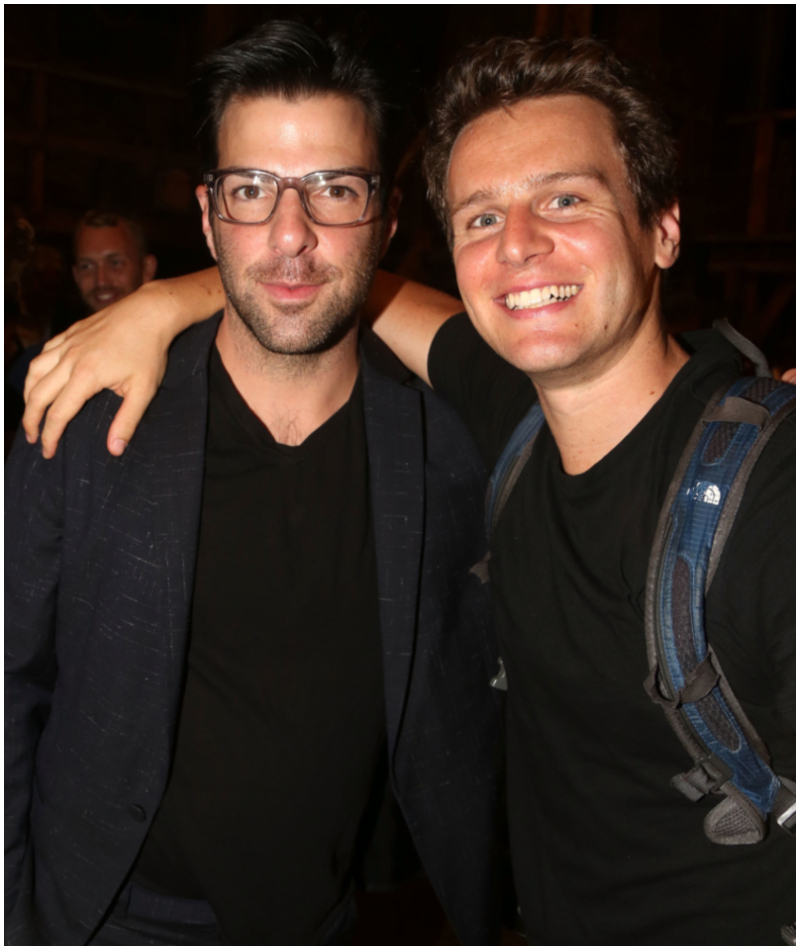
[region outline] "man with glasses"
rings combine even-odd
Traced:
[[[9,464],[7,527],[16,556],[7,576],[7,944],[301,944],[342,942],[352,922],[352,895],[359,854],[370,833],[370,809],[387,764],[393,788],[429,876],[463,943],[488,943],[497,938],[492,879],[498,738],[496,697],[487,685],[497,654],[489,632],[486,594],[468,568],[482,555],[481,500],[485,474],[458,419],[373,337],[359,338],[358,316],[396,223],[380,89],[372,71],[346,51],[295,25],[273,24],[208,59],[199,81],[205,183],[197,189],[208,246],[219,265],[226,295],[223,314],[183,334],[171,351],[165,381],[128,450],[110,461],[99,438],[119,406],[118,395],[101,393],[70,426],[54,462],[20,440]]]

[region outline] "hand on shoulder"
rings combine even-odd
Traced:
[[[132,294],[72,326],[46,343],[41,355],[32,362],[25,384],[26,407],[22,422],[28,442],[37,441],[43,416],[48,413],[41,433],[42,453],[45,458],[53,457],[64,430],[86,401],[103,389],[111,389],[124,400],[108,432],[107,445],[111,455],[121,455],[158,388],[166,370],[168,349],[173,339],[186,327],[209,316],[222,305],[223,293],[215,268],[181,278],[146,283]]]

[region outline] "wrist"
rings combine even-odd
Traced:
[[[181,294],[174,277],[146,283],[136,292],[155,317],[154,332],[167,343],[196,320],[195,312],[186,299],[185,294]]]

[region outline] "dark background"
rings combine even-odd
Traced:
[[[86,208],[101,205],[136,211],[146,225],[164,277],[209,265],[193,191],[198,176],[186,89],[194,62],[267,18],[296,18],[324,31],[340,31],[393,71],[419,124],[424,116],[424,94],[463,43],[501,34],[555,36],[597,35],[648,70],[675,126],[680,145],[684,236],[681,260],[666,284],[665,307],[672,326],[678,330],[707,325],[722,313],[765,348],[775,366],[794,364],[795,9],[793,5],[456,5],[441,6],[253,5],[6,5],[6,216],[17,210],[35,227],[37,244],[54,250],[40,253],[38,294],[55,296],[82,316],[67,270],[73,226]],[[401,183],[405,194],[401,227],[386,263],[388,269],[456,292],[446,247],[425,201],[417,159],[410,160]]]

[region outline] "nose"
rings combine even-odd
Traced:
[[[497,251],[497,260],[502,263],[508,263],[514,266],[522,266],[538,255],[551,253],[554,249],[555,243],[547,223],[541,220],[529,206],[512,206],[507,212]]]
[[[109,281],[108,280],[110,271],[107,265],[102,261],[98,263],[93,275],[94,277],[93,287],[99,287],[108,286]]]
[[[281,196],[271,221],[266,225],[269,229],[269,246],[279,254],[292,258],[314,249],[318,242],[316,233],[313,228],[313,224],[304,211],[299,193],[293,188],[287,188]]]

